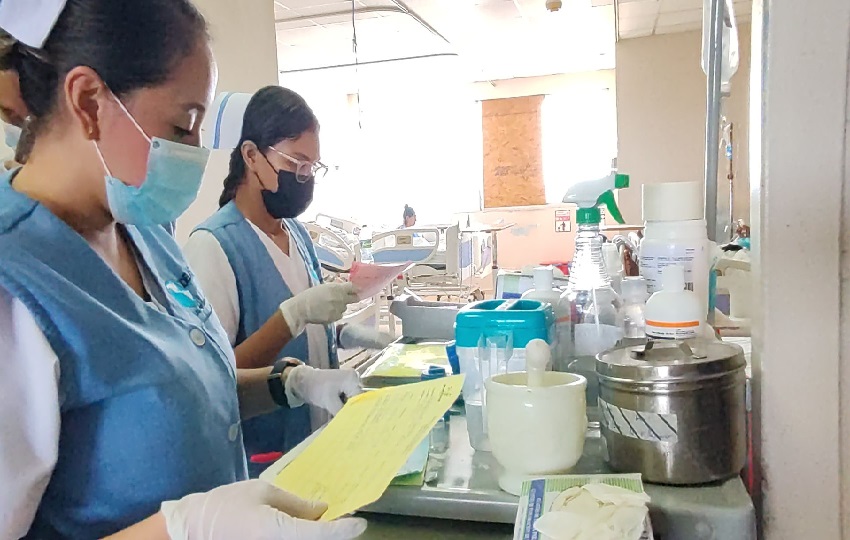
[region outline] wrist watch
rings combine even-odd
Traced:
[[[290,359],[282,359],[275,362],[272,370],[267,377],[267,382],[270,394],[274,402],[279,406],[285,408],[291,408],[286,395],[284,383],[282,376],[285,369],[292,367],[296,367],[300,364]]]

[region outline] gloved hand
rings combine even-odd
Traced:
[[[340,411],[344,404],[343,398],[348,399],[362,393],[360,378],[356,371],[349,369],[316,369],[303,364],[292,369],[286,377],[284,386],[290,406],[295,407],[305,403],[318,407],[325,410],[332,415],[336,415]]]
[[[328,508],[324,503],[306,501],[261,480],[249,480],[219,487],[206,493],[191,494],[177,501],[164,502],[161,506],[161,512],[165,519],[168,535],[173,540],[230,540],[238,538],[249,540],[350,540],[361,536],[367,527],[364,519],[347,518],[331,522],[320,522],[316,521]]]
[[[292,336],[296,336],[302,332],[307,324],[329,324],[342,318],[348,304],[357,302],[359,300],[352,283],[323,283],[297,294],[283,302],[280,306],[280,311],[290,329]]]
[[[388,333],[369,326],[347,324],[340,330],[339,339],[339,344],[341,348],[346,349],[360,348],[375,349],[382,349],[388,346],[395,338]]]

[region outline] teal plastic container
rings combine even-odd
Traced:
[[[524,299],[500,299],[477,302],[464,307],[458,312],[455,323],[456,350],[458,355],[460,371],[465,375],[462,392],[470,444],[475,450],[490,451],[486,422],[486,401],[484,381],[497,373],[525,371],[525,349],[529,341],[540,338],[551,344],[554,336],[555,321],[551,305],[534,300]]]
[[[481,301],[467,305],[458,312],[455,323],[456,346],[466,348],[478,347],[482,337],[511,334],[513,348],[525,348],[528,342],[534,339],[543,339],[550,343],[554,326],[554,316],[551,306],[538,301],[526,299],[502,299]]]

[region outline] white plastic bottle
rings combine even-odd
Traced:
[[[704,217],[703,188],[701,182],[676,182],[659,184],[647,184],[643,186],[643,215],[645,222],[644,237],[640,246],[640,273],[646,280],[650,295],[662,289],[662,270],[671,264],[684,266],[686,288],[696,293],[702,307],[702,322],[707,318],[709,301],[709,246],[706,223]]]
[[[623,301],[623,305],[620,310],[618,319],[620,328],[623,330],[623,337],[633,339],[645,338],[645,316],[646,302],[649,296],[646,285],[645,279],[641,277],[625,277],[622,282],[622,290],[621,297]]]
[[[554,286],[554,269],[550,266],[541,266],[533,269],[534,288],[523,293],[522,298],[535,300],[548,303],[551,305],[556,321],[565,318],[569,319],[569,312],[563,313],[560,310],[560,299],[562,291]],[[556,330],[551,338],[552,353],[556,356],[560,350],[558,343],[558,334]]]
[[[550,266],[541,266],[533,269],[533,274],[534,288],[527,291],[521,297],[525,299],[531,299],[550,303],[554,310],[558,303],[562,291],[554,287],[554,269]]]
[[[624,268],[622,256],[617,246],[612,243],[604,243],[602,246],[604,263],[610,279],[612,288],[619,294],[621,293],[621,285],[624,275]]]
[[[658,339],[677,339],[681,340],[695,338],[700,335],[703,316],[701,303],[695,293],[686,289],[684,266],[678,265],[664,267],[663,273],[663,289],[653,294],[647,302],[645,311],[646,321],[646,333],[647,337]]]

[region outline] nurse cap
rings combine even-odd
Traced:
[[[212,150],[223,149],[232,151],[239,143],[241,136],[244,113],[253,94],[247,93],[241,93],[225,92],[218,95],[215,99],[211,108],[206,115],[201,127],[201,137],[203,146]]]
[[[58,18],[65,6],[67,0],[0,0],[0,28],[25,45],[38,49],[42,48]]]

